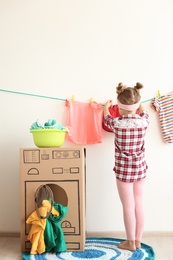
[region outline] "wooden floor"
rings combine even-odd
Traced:
[[[173,236],[148,236],[150,237],[145,236],[143,239],[143,243],[147,244],[153,247],[154,250],[156,254],[156,260],[173,260]],[[0,237],[0,260],[22,260],[21,256],[20,247],[20,238],[18,237]]]
[[[150,237],[144,237],[142,242],[153,247],[154,250],[156,255],[156,260],[173,260],[173,236],[167,236],[169,237],[163,236],[159,237],[159,236],[154,237],[148,236]]]

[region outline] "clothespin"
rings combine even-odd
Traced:
[[[74,101],[74,95],[72,95],[71,100],[73,103]]]
[[[161,98],[160,90],[158,90],[158,98]]]
[[[93,98],[90,98],[89,102],[90,106],[93,101]]]

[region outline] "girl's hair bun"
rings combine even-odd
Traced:
[[[116,88],[116,93],[119,94],[123,92],[126,87],[126,85],[124,85],[121,81]]]
[[[144,86],[140,83],[138,81],[134,87],[135,90],[139,92]]]

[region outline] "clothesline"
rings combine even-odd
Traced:
[[[42,98],[52,99],[57,100],[66,101],[66,99],[57,98],[55,97],[47,96],[36,94],[29,93],[23,92],[14,91],[2,89],[0,89],[1,92],[4,92],[16,94],[25,95],[37,97]]]
[[[50,96],[41,95],[37,94],[22,92],[10,90],[0,89],[1,92],[3,92],[15,94],[24,95],[36,97],[50,99],[64,101],[68,100],[67,99],[54,97]],[[152,98],[145,100],[140,103],[145,103],[150,101],[154,99]],[[104,104],[101,105],[104,106]]]

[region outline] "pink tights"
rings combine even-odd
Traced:
[[[117,186],[120,198],[123,208],[124,223],[126,231],[127,239],[128,240],[133,240],[141,241],[144,225],[144,213],[143,200],[144,188],[145,178],[140,181],[132,183],[128,183],[117,180]]]

